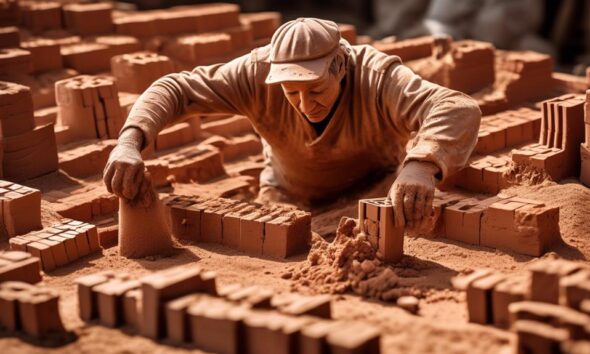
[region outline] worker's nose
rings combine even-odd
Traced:
[[[301,94],[300,99],[300,109],[304,114],[310,113],[313,109],[315,105],[313,101],[309,96],[305,94]]]

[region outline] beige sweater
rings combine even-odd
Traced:
[[[255,50],[228,63],[197,67],[191,72],[187,71],[168,75],[158,80],[142,94],[133,107],[123,129],[135,127],[143,131],[146,145],[152,142],[160,130],[175,117],[188,111],[202,113],[229,113],[247,116],[265,142],[268,166],[261,176],[261,185],[279,185],[298,198],[312,199],[334,196],[376,171],[394,170],[407,160],[431,161],[441,169],[443,179],[464,166],[476,143],[481,116],[477,103],[468,96],[423,80],[402,64],[398,57],[386,55],[369,46],[351,46],[345,83],[339,104],[324,132],[318,137],[311,125],[290,105],[284,95],[280,85],[268,86],[264,82],[269,70],[269,45]],[[407,153],[405,149],[413,131],[417,133]]]

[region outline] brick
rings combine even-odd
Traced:
[[[313,316],[325,319],[332,319],[331,302],[331,295],[318,295],[316,296],[300,296],[296,298],[289,304],[279,309],[283,313],[294,316]]]
[[[33,189],[8,182],[10,187],[16,190],[12,190],[5,188],[0,188],[0,219],[2,219],[3,227],[7,237],[13,237],[17,235],[24,234],[41,228],[41,194],[39,190]]]
[[[72,4],[64,5],[63,8],[64,23],[67,30],[80,35],[92,35],[110,33],[113,31],[113,21],[111,16],[112,10],[112,5],[107,3],[96,3],[94,4]]]
[[[293,211],[285,213],[273,220],[266,222],[264,229],[264,237],[262,251],[262,255],[284,258],[303,252],[308,249],[311,238],[311,214],[301,211]]]
[[[541,261],[538,261],[530,265],[529,269],[532,275],[531,290],[531,300],[535,301],[555,304],[559,304],[559,283],[561,278],[572,274],[585,267],[583,264],[564,260],[545,260]]]
[[[76,279],[78,299],[79,313],[80,318],[84,321],[90,321],[98,317],[98,307],[97,294],[93,291],[93,287],[105,283],[114,278],[114,273],[110,271],[106,271],[89,275]]]
[[[454,288],[458,290],[462,290],[466,291],[471,284],[472,283],[477,280],[485,277],[491,274],[493,270],[484,268],[479,268],[481,269],[477,269],[466,275],[454,277],[451,281]]]
[[[586,327],[590,320],[589,316],[585,314],[563,306],[545,303],[529,301],[512,303],[509,307],[512,324],[522,320],[527,320],[540,322],[549,324],[558,328],[562,328],[568,331],[570,339],[580,339],[587,338]]]
[[[11,27],[0,27],[0,48],[12,48],[20,46],[20,35],[18,27],[14,27],[10,26]]]
[[[191,338],[196,347],[205,351],[226,354],[237,354],[243,352],[245,344],[244,342],[243,321],[248,315],[248,311],[219,299],[208,298],[204,298],[199,301],[188,308],[188,315],[190,320]]]
[[[123,322],[135,328],[137,332],[140,332],[140,319],[142,318],[141,311],[141,294],[142,294],[140,289],[134,289],[126,292],[123,296]]]
[[[271,308],[271,300],[274,293],[268,289],[261,288],[257,286],[250,286],[246,287],[239,287],[224,296],[230,301],[237,302],[242,304],[246,304],[249,308],[264,308],[268,309]]]
[[[226,55],[232,51],[232,39],[230,35],[226,33],[208,33],[204,34],[195,34],[180,36],[166,45],[163,50],[164,54],[188,64],[197,65],[210,64]]]
[[[21,324],[18,306],[18,301],[22,296],[22,294],[31,290],[33,286],[27,283],[16,281],[8,281],[0,283],[0,328],[13,332],[21,329]]]
[[[171,222],[172,234],[175,238],[182,240],[189,240],[195,242],[201,240],[201,235],[200,231],[202,207],[195,204],[187,206],[173,204],[169,206],[169,217]]]
[[[37,337],[43,336],[52,333],[63,333],[65,330],[60,317],[58,304],[59,298],[58,293],[50,289],[40,288],[36,287],[24,293],[18,300],[18,310],[23,332],[29,335]]]
[[[69,263],[69,262],[65,247],[63,243],[53,240],[45,239],[37,241],[50,247],[51,253],[52,253],[54,262],[56,267],[60,267],[65,265]]]
[[[222,244],[226,246],[234,249],[238,249],[240,245],[240,219],[244,216],[250,214],[256,210],[256,206],[250,205],[246,207],[238,210],[235,210],[223,215],[222,224],[223,222]]]
[[[142,298],[143,304],[142,334],[150,338],[154,339],[162,337],[165,332],[165,320],[164,311],[162,306],[165,302],[191,293],[200,291],[202,287],[201,279],[200,275],[201,271],[199,267],[184,267],[174,268],[147,276],[141,279]]]
[[[259,311],[250,313],[244,320],[245,327],[246,349],[248,353],[270,353],[283,354],[294,353],[297,349],[299,333],[308,324],[314,321],[309,318],[299,318],[282,315],[275,312],[265,312]]]
[[[56,265],[53,254],[51,250],[51,247],[46,244],[37,241],[26,244],[26,251],[30,253],[41,260],[42,269],[46,272],[53,271],[56,267]]]
[[[467,302],[469,321],[470,322],[482,324],[490,324],[494,322],[493,313],[492,291],[496,285],[505,279],[505,275],[496,273],[493,273],[474,281],[469,285],[466,292],[467,296]]]
[[[559,283],[560,303],[577,310],[580,310],[581,304],[585,299],[590,299],[590,270],[586,269],[583,269],[570,275],[566,276],[560,278]]]
[[[0,50],[0,73],[5,75],[12,74],[26,74],[30,73],[32,69],[31,54],[29,51],[23,49],[17,48],[6,48]]]
[[[140,41],[136,38],[131,36],[115,35],[104,35],[102,36],[98,36],[93,40],[97,43],[107,45],[109,48],[112,56],[120,55],[137,52],[142,50],[142,45]]]
[[[523,301],[530,296],[530,276],[526,275],[508,277],[495,286],[492,292],[492,310],[493,324],[498,327],[503,328],[508,328],[510,324],[510,316],[508,308],[511,303]]]
[[[139,94],[143,92],[157,79],[167,74],[174,72],[174,66],[172,61],[166,56],[155,53],[145,52],[136,52],[134,53],[126,54],[115,56],[111,59],[111,66],[112,72],[117,80],[119,87],[122,91]]]
[[[561,353],[560,344],[568,339],[567,331],[546,324],[533,321],[525,321],[519,321],[514,324],[513,330],[516,334],[517,338],[517,343],[516,345],[518,353],[537,353],[542,354]]]
[[[62,26],[62,13],[61,4],[58,2],[34,2],[29,2],[21,3],[21,13],[23,26],[35,33],[51,30],[59,30]]]
[[[60,49],[60,44],[56,41],[48,39],[35,39],[26,41],[21,44],[21,47],[27,50],[31,53],[32,69],[33,73],[40,73],[63,68],[63,60]]]
[[[389,42],[383,41],[377,41],[372,44],[377,49],[389,55],[395,55],[400,57],[404,62],[410,60],[428,57],[432,54],[432,49],[434,41],[434,38],[429,36],[420,37],[406,40]]]
[[[220,198],[201,204],[204,208],[201,214],[201,228],[200,233],[201,237],[201,241],[207,242],[222,243],[223,229],[223,223],[222,225],[223,215],[231,211],[239,202]]]
[[[98,307],[98,314],[101,324],[110,327],[117,327],[124,324],[124,315],[123,298],[126,292],[139,288],[140,284],[137,280],[126,280],[114,279],[102,284],[94,286],[92,290],[96,295]]]
[[[345,323],[333,321],[318,321],[304,327],[301,332],[300,343],[300,353],[313,354],[324,354],[328,352],[327,338],[328,334],[339,330]]]
[[[190,325],[189,327],[189,317],[186,310],[193,304],[199,301],[205,295],[201,294],[189,294],[167,302],[165,305],[166,338],[176,343],[181,343],[193,341]]]
[[[337,330],[328,334],[327,341],[330,347],[330,352],[336,354],[355,354],[359,353],[374,354],[380,353],[381,350],[380,341],[381,336],[379,330],[373,326],[357,322],[351,322],[344,326],[339,326]]]
[[[7,137],[22,134],[34,128],[33,109],[33,102],[30,88],[25,86],[14,83],[0,81],[0,137]]]

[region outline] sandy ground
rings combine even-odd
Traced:
[[[406,237],[404,269],[396,268],[408,280],[425,291],[420,303],[420,311],[416,317],[390,304],[361,298],[350,294],[334,296],[333,306],[335,319],[356,319],[377,325],[383,330],[382,345],[384,353],[506,353],[511,351],[511,333],[490,327],[467,323],[465,295],[451,288],[450,279],[459,272],[478,267],[489,267],[509,273],[521,271],[533,258],[441,239],[431,239],[420,237]],[[255,284],[271,288],[278,292],[289,291],[294,281],[282,278],[286,272],[305,261],[305,255],[283,260],[253,257],[216,245],[186,245],[176,256],[154,260],[130,260],[118,257],[116,248],[105,249],[102,254],[83,259],[45,275],[44,284],[61,291],[60,311],[66,326],[72,333],[71,342],[50,348],[51,343],[32,343],[25,337],[8,337],[0,339],[2,353],[25,353],[48,352],[71,353],[96,353],[100,352],[119,353],[198,352],[194,348],[174,346],[164,341],[157,342],[135,335],[128,329],[110,329],[94,324],[85,324],[78,318],[76,292],[73,280],[80,276],[108,269],[139,275],[177,265],[197,263],[208,269],[218,271],[220,284],[234,283]],[[590,255],[590,217],[590,190],[573,179],[559,183],[547,182],[534,186],[517,186],[504,191],[543,201],[550,205],[560,205],[560,227],[564,243],[545,256],[587,260]],[[356,199],[348,200],[343,199],[314,213],[313,229],[330,239],[342,215],[354,216],[356,212]],[[385,181],[367,194],[380,194],[389,182]],[[50,210],[45,210],[44,221],[49,223],[55,216]],[[181,190],[186,191],[191,189],[185,185]]]

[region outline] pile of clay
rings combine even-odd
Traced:
[[[396,274],[393,268],[382,262],[377,251],[371,244],[366,236],[360,233],[356,219],[343,217],[340,222],[334,240],[330,243],[318,235],[313,234],[311,249],[306,261],[301,264],[290,269],[283,277],[293,279],[292,286],[294,291],[304,292],[340,294],[350,292],[364,297],[386,301],[394,301],[402,296],[410,295],[418,297],[423,297],[423,291]]]

